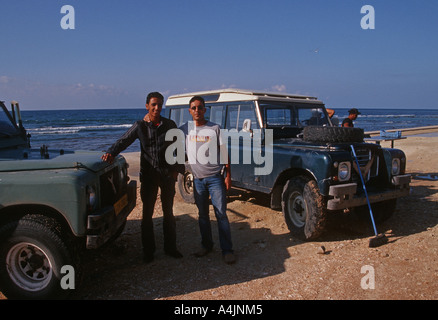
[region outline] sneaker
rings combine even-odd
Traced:
[[[226,253],[223,257],[224,262],[227,264],[234,264],[236,262],[236,258],[234,254],[232,253]]]
[[[204,248],[202,248],[198,251],[194,253],[194,256],[197,257],[203,257],[210,253],[211,251],[212,253],[212,249],[207,249],[203,247]]]

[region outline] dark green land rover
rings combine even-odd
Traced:
[[[80,276],[80,253],[83,248],[95,249],[118,236],[124,228],[128,216],[136,204],[136,181],[129,182],[126,160],[120,155],[111,165],[100,160],[102,153],[94,152],[63,150],[51,150],[44,146],[30,148],[29,136],[22,124],[18,103],[11,102],[11,112],[8,111],[4,103],[0,101],[0,291],[9,298],[40,299],[65,297],[75,285],[72,281],[78,281]],[[65,276],[69,276],[69,281],[62,281]]]
[[[271,208],[283,211],[287,225],[294,236],[306,240],[317,239],[324,230],[327,216],[340,211],[350,212],[367,208],[366,190],[376,220],[382,221],[392,215],[395,210],[397,198],[409,195],[410,175],[405,174],[406,160],[405,154],[401,150],[383,148],[377,144],[364,142],[364,133],[363,129],[338,127],[328,115],[323,103],[314,97],[233,89],[182,94],[170,96],[166,102],[165,115],[180,126],[191,119],[188,109],[190,100],[194,95],[202,96],[206,102],[206,118],[222,126],[222,141],[227,145],[231,166],[232,183],[234,187],[265,193],[270,196]],[[188,202],[193,202],[193,177],[189,167],[186,163],[186,172],[178,177],[178,186],[181,196]],[[360,178],[359,169],[366,185],[364,189]]]

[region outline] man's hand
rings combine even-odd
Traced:
[[[225,183],[226,191],[229,191],[231,188],[231,176],[229,175],[228,174],[225,178]]]
[[[231,188],[231,169],[229,164],[231,162],[228,162],[228,164],[225,165],[226,174],[225,177],[225,183],[226,191],[229,191]]]
[[[109,153],[105,153],[101,158],[102,160],[111,164],[114,160],[114,157]]]

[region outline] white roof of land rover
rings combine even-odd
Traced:
[[[231,88],[229,89],[222,89],[218,90],[204,91],[180,94],[171,96],[167,99],[166,106],[183,105],[188,105],[190,100],[194,96],[202,96],[205,100],[206,103],[211,102],[223,102],[244,101],[267,100],[287,102],[300,102],[318,104],[323,104],[316,97],[276,92],[264,92]]]

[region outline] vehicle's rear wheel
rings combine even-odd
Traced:
[[[74,262],[67,247],[56,231],[46,224],[30,219],[22,219],[7,224],[0,228],[0,289],[8,298],[21,299],[54,299],[63,298],[67,296],[70,290],[64,290],[61,286],[61,267],[69,265],[74,267]]]
[[[194,178],[192,173],[188,170],[186,170],[184,174],[179,174],[177,183],[179,192],[183,200],[188,203],[195,203],[194,194]]]
[[[323,199],[319,191],[316,181],[301,176],[290,179],[284,186],[282,197],[282,210],[284,214],[286,223],[292,235],[302,240],[313,240],[319,237],[324,230],[326,222],[326,210],[323,204]]]

